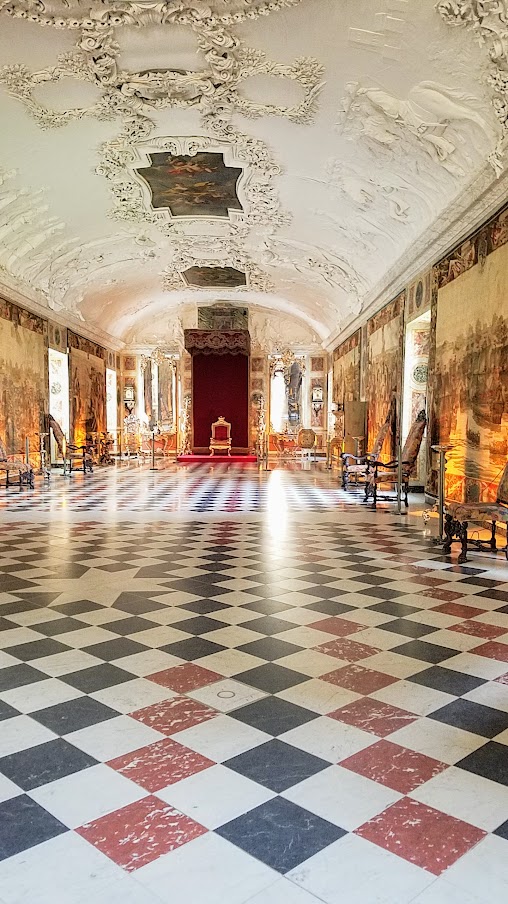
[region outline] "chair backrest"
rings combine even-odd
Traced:
[[[371,453],[374,458],[378,459],[381,453],[384,443],[389,432],[395,422],[396,412],[396,398],[393,394],[390,404],[388,412],[384,423],[382,424],[372,448]]]
[[[54,437],[61,455],[63,453],[63,449],[65,437],[64,433],[60,425],[50,413],[48,418],[49,426],[53,432]]]
[[[224,442],[230,440],[231,430],[231,424],[222,417],[219,417],[218,420],[211,425],[211,439],[219,442]]]
[[[300,448],[305,449],[309,449],[313,448],[315,443],[316,437],[314,430],[307,428],[301,428],[298,434],[297,440],[297,444]]]
[[[508,505],[508,461],[507,461],[504,468],[498,487],[496,501],[505,505]]]
[[[427,421],[425,410],[422,409],[417,416],[411,427],[402,451],[402,461],[406,466],[405,470],[412,471],[416,463]]]

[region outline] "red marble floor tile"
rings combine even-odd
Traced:
[[[385,740],[380,741],[342,761],[340,765],[403,794],[407,794],[448,768],[447,764]]]
[[[343,637],[365,630],[365,626],[357,623],[336,617],[331,617],[310,624],[308,627],[335,635],[339,637]]]
[[[130,714],[131,717],[166,735],[170,735],[194,726],[217,716],[218,712],[203,704],[186,697],[176,697],[157,703]]]
[[[216,764],[212,761],[172,739],[164,739],[109,761],[108,765],[149,792],[154,793]]]
[[[395,677],[373,670],[368,669],[356,664],[351,665],[341,668],[320,676],[320,680],[326,681],[333,684],[363,695],[368,695],[398,681]]]
[[[334,641],[327,641],[313,648],[319,652],[342,659],[349,662],[355,662],[359,660],[373,656],[381,651],[375,648],[354,641],[347,638],[342,638]]]
[[[488,610],[454,602],[448,602],[432,608],[432,611],[435,611],[462,619],[469,619],[484,613]]]
[[[147,679],[176,692],[184,694],[190,691],[198,689],[206,686],[217,681],[223,680],[224,676],[204,668],[196,664],[189,662],[146,676]]]
[[[463,821],[450,816],[410,798],[405,797],[357,829],[355,834],[438,876],[448,868],[486,836],[486,832]]]
[[[505,674],[495,679],[497,682],[504,685],[508,685],[508,673],[505,673]]]
[[[439,578],[426,575],[422,575],[420,576],[416,576],[412,578],[411,583],[421,584],[422,585],[433,588],[437,587],[443,584],[448,583],[448,579]]]
[[[490,641],[486,643],[474,648],[474,654],[488,658],[494,659],[503,662],[508,662],[508,644],[494,641]]]
[[[381,737],[385,737],[398,729],[406,726],[417,720],[417,715],[369,697],[363,698],[340,708],[328,714],[329,717],[364,730]]]
[[[489,639],[493,639],[507,633],[506,628],[479,622],[476,622],[472,620],[467,620],[467,621],[455,624],[449,627],[448,630],[481,638]]]
[[[154,796],[147,796],[141,800],[76,829],[77,833],[124,869],[131,872],[157,859],[161,856],[206,833],[207,829]]]
[[[442,588],[435,587],[419,592],[419,596],[450,602],[461,598],[465,595],[455,591],[443,589]]]

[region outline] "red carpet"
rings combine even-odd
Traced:
[[[221,455],[215,454],[214,456],[206,455],[188,454],[190,455],[181,455],[177,457],[177,462],[182,464],[209,463],[257,463],[257,456],[253,455]]]

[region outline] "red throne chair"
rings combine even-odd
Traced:
[[[215,450],[223,454],[226,450],[228,455],[231,455],[231,424],[224,419],[224,417],[219,417],[218,420],[211,425],[211,435],[209,447],[211,456],[215,455]]]

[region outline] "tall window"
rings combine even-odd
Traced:
[[[284,371],[281,369],[275,371],[272,376],[271,381],[270,416],[272,426],[275,432],[282,432],[284,429],[287,403],[286,400],[286,387],[284,377]]]

